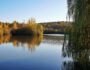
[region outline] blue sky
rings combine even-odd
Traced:
[[[35,18],[36,20],[36,22],[44,22],[59,21],[64,21],[66,20],[67,6],[67,0],[0,0],[0,21],[8,22],[12,22],[12,21],[16,20],[20,22],[22,22],[26,21],[31,18]]]

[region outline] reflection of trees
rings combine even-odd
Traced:
[[[10,35],[3,35],[5,36],[0,36],[0,44],[7,43],[10,39]]]
[[[63,65],[62,70],[90,70],[90,62],[85,63],[75,62],[63,62]]]
[[[68,46],[64,46],[62,50],[63,52],[63,57],[72,57],[73,61],[67,61],[69,62],[65,61],[63,62],[63,66],[64,70],[82,70],[80,69],[85,70],[89,70],[90,68],[90,47],[86,46],[82,47],[81,46],[77,47],[73,46],[75,47],[71,46],[73,47]]]
[[[23,47],[27,47],[30,51],[34,51],[37,45],[39,45],[43,39],[43,38],[42,34],[41,36],[31,36],[33,37],[27,36],[25,36],[21,37],[23,36],[11,37],[9,35],[5,35],[1,37],[0,38],[0,44],[2,44],[8,42],[12,42],[14,47],[21,47],[19,46]]]
[[[48,43],[59,44],[63,44],[63,43],[64,39],[63,41],[64,37],[65,36],[54,36],[48,35],[44,35],[44,40],[43,41],[44,43]]]
[[[19,46],[25,47],[25,44],[29,50],[34,51],[36,47],[36,46],[40,44],[43,38],[43,36],[38,36],[26,37],[22,37],[18,36],[20,37],[12,37],[11,40],[12,41],[14,46],[18,47]]]

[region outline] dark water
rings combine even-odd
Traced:
[[[90,69],[90,52],[89,48],[87,49],[83,48],[85,49],[75,48],[67,47],[63,47],[63,43],[64,41],[63,36],[55,36],[45,35],[44,37],[40,36],[42,37],[12,37],[12,38],[8,36],[1,37],[0,40],[0,70],[90,70],[89,67]]]

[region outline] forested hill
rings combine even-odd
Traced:
[[[64,33],[67,29],[71,28],[71,24],[67,22],[63,21],[59,21],[57,22],[48,22],[38,23],[41,24],[44,28],[44,34],[49,34],[56,33],[54,34]]]

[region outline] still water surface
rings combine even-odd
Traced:
[[[2,38],[0,38],[0,70],[81,70],[81,69],[83,70],[83,66],[84,66],[84,70],[88,70],[90,67],[89,60],[88,56],[89,58],[89,50],[88,53],[86,49],[86,55],[87,61],[83,62],[82,61],[86,60],[84,58],[84,54],[83,57],[81,56],[83,55],[79,56],[81,57],[78,56],[77,56],[77,52],[76,54],[73,49],[73,52],[69,50],[68,51],[69,46],[68,48],[64,47],[63,48],[64,37],[62,36],[56,36],[46,35],[43,37],[12,37],[12,38],[8,36],[6,36]],[[80,64],[79,59],[80,59],[82,59]],[[85,64],[86,62],[86,66],[83,65]],[[85,54],[83,50],[83,53]],[[75,53],[74,54],[74,55],[71,54]],[[78,54],[78,55],[80,54],[78,52]]]

